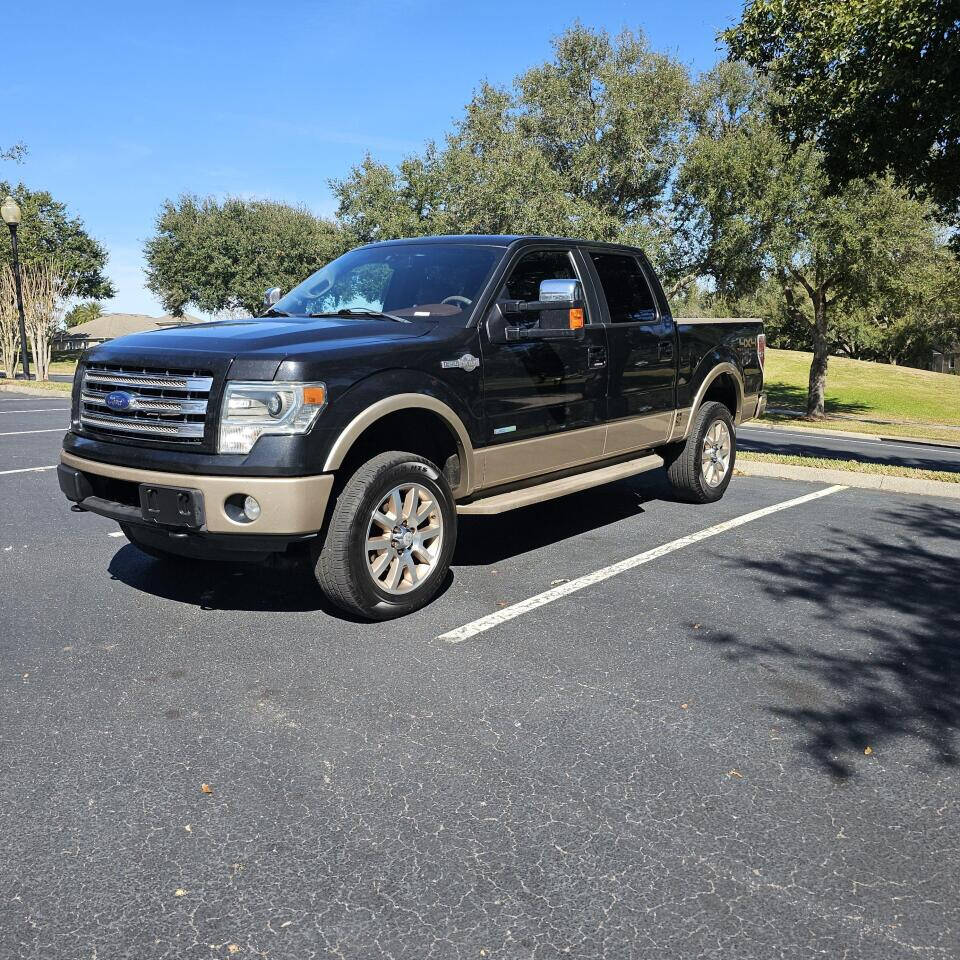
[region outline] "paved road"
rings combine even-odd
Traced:
[[[428,609],[383,626],[349,622],[328,611],[307,579],[274,570],[154,562],[114,535],[114,523],[68,512],[52,472],[4,473],[54,463],[58,433],[0,435],[0,927],[0,957],[541,958],[960,957],[960,774],[958,770],[960,505],[846,489],[733,526],[453,645],[439,635],[627,557],[821,489],[818,485],[738,477],[721,503],[697,509],[674,502],[655,474],[498,518],[463,520],[452,578]],[[66,425],[62,402],[2,396],[0,433]],[[50,412],[13,414],[46,403]]]
[[[933,470],[960,472],[960,448],[946,447],[933,444],[909,443],[876,439],[864,440],[836,436],[827,431],[822,432],[787,430],[746,425],[737,428],[738,442],[741,449],[761,452],[857,460],[863,462],[882,463]]]

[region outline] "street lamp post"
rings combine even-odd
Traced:
[[[21,219],[21,210],[13,197],[8,195],[0,206],[0,215],[9,228],[11,235],[13,268],[19,318],[22,366],[25,381],[30,379],[30,374],[26,333],[25,315],[23,302],[20,267],[19,261],[17,229]]]

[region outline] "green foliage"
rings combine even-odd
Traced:
[[[749,0],[740,23],[723,34],[733,59],[743,59],[769,76],[777,96],[775,113],[778,123],[790,138],[816,142],[825,153],[826,167],[835,185],[892,169],[900,180],[928,190],[942,205],[955,207],[960,199],[960,113],[957,109],[957,91],[960,86],[960,14],[956,0]]]
[[[77,304],[70,309],[64,316],[64,323],[67,328],[71,328],[98,318],[102,315],[101,303],[94,301],[86,301]]]
[[[483,85],[465,109],[465,114],[442,145],[429,143],[422,154],[409,157],[394,170],[367,157],[345,180],[331,183],[339,202],[338,217],[358,241],[435,233],[536,233],[607,240],[621,238],[648,244],[664,229],[659,212],[667,185],[682,148],[690,83],[684,66],[665,56],[651,52],[643,36],[626,32],[613,39],[605,32],[576,26],[554,40],[554,59],[519,76],[510,90]]]
[[[20,141],[7,148],[0,148],[0,161],[8,161],[16,163],[22,163],[28,152],[26,144]]]
[[[274,285],[287,290],[351,245],[336,226],[311,214],[305,209],[268,201],[229,198],[224,201],[185,195],[177,201],[166,201],[157,219],[157,234],[146,243],[147,285],[173,315],[182,315],[188,304],[209,313],[227,310],[244,310],[254,315],[262,311],[263,290]]]
[[[21,207],[22,219],[18,229],[19,251],[21,263],[56,260],[62,266],[62,273],[77,295],[104,299],[113,297],[115,290],[103,272],[108,257],[104,248],[88,234],[81,220],[69,216],[65,205],[57,201],[45,190],[32,191],[20,182],[16,187],[0,180],[0,197],[11,194]],[[0,264],[10,264],[12,254],[9,242],[0,243]]]

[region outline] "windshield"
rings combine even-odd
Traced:
[[[343,310],[384,311],[403,318],[466,318],[494,268],[505,252],[502,248],[468,244],[407,244],[356,249],[333,261],[293,289],[276,303],[274,311],[296,316],[332,313]]]

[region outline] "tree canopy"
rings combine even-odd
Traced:
[[[223,201],[187,195],[165,203],[157,219],[157,234],[146,243],[147,286],[173,315],[181,315],[190,303],[203,312],[241,310],[256,314],[261,308],[264,290],[269,285],[288,289],[349,247],[336,226],[311,214],[307,210],[269,201],[229,198]]]
[[[18,230],[19,254],[22,263],[56,260],[65,278],[79,297],[109,298],[114,295],[114,288],[103,272],[107,261],[107,253],[103,246],[90,236],[79,218],[69,216],[65,205],[55,200],[49,192],[42,190],[32,191],[21,183],[15,186],[0,180],[0,197],[11,194],[21,207],[22,219]],[[9,263],[12,255],[9,243],[0,244],[0,264]]]
[[[408,157],[394,170],[367,157],[346,179],[331,184],[339,203],[338,218],[359,241],[432,233],[539,233],[607,239],[631,238],[648,243],[660,227],[659,208],[682,147],[690,82],[686,69],[668,56],[653,52],[642,35],[625,31],[616,38],[578,25],[554,40],[554,59],[519,76],[509,90],[484,84],[466,107],[463,117],[441,144],[429,143],[421,154]]]
[[[955,0],[749,0],[739,24],[723,33],[733,59],[744,60],[768,76],[776,94],[775,117],[789,138],[816,142],[824,153],[826,168],[835,184],[891,170],[901,181],[926,190],[942,205],[956,209],[960,196],[960,112],[957,105],[960,86],[960,4]]]

